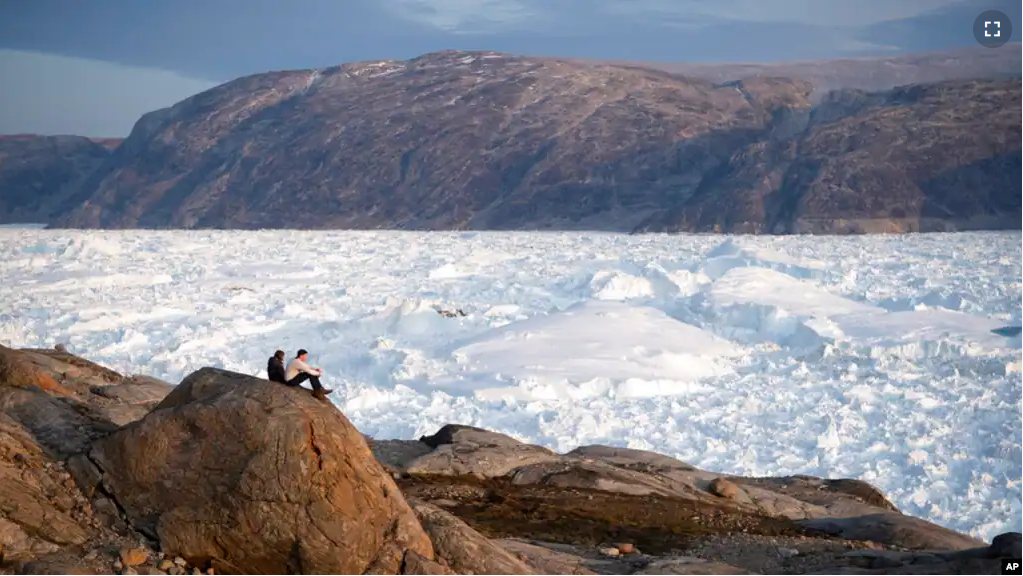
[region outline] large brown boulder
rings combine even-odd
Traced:
[[[134,528],[158,538],[164,553],[185,558],[191,565],[211,565],[218,573],[397,573],[409,549],[430,561],[434,556],[432,544],[398,489],[371,454],[363,437],[334,406],[318,401],[304,391],[235,373],[205,367],[189,376],[147,416],[94,445],[89,456],[102,470],[104,487],[123,508]]]

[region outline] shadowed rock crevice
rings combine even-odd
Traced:
[[[116,509],[117,516],[124,519],[131,528],[147,538],[152,543],[159,543],[159,534],[146,525],[138,525],[131,521],[131,517],[128,512],[102,480],[105,475],[100,463],[92,459],[88,453],[80,453],[71,457],[77,461],[71,473],[81,491],[88,493],[89,497],[96,496],[104,498]]]

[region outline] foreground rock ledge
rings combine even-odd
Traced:
[[[186,574],[209,569],[221,573],[389,573],[412,574],[488,573],[631,574],[790,573],[999,574],[999,558],[1020,557],[1020,533],[1001,534],[988,546],[975,539],[900,513],[879,491],[864,482],[806,477],[756,478],[722,476],[653,452],[589,445],[562,455],[486,430],[450,424],[419,441],[367,440],[333,406],[312,399],[308,394],[240,374],[205,368],[176,388],[146,377],[126,377],[61,350],[11,350],[0,346],[0,574],[95,573]],[[147,559],[131,568],[125,558]]]
[[[253,573],[397,573],[408,550],[431,561],[434,555],[431,543],[391,478],[373,458],[362,436],[336,408],[318,401],[306,393],[247,376],[206,367],[188,377],[147,416],[94,445],[88,456],[103,472],[103,484],[121,506],[136,529],[158,539],[166,554],[181,556],[193,565],[211,565],[218,572]]]
[[[116,508],[107,498],[92,491],[81,491],[73,477],[80,469],[64,462],[66,458],[89,447],[92,442],[118,429],[122,423],[141,418],[173,388],[169,384],[152,379],[126,377],[62,350],[13,350],[0,345],[0,574],[31,569],[43,572],[72,573],[83,570],[99,570],[101,566],[80,560],[95,546],[106,546],[112,549],[131,542],[133,538],[127,526],[116,517]],[[69,557],[76,568],[60,568]],[[51,562],[39,560],[44,557],[53,559],[55,555],[62,557]],[[110,529],[115,524],[124,531]]]

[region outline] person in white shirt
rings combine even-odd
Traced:
[[[307,380],[310,382],[313,388],[314,394],[319,391],[325,394],[330,394],[333,390],[324,388],[319,379],[322,374],[322,369],[310,366],[306,361],[308,357],[308,352],[301,348],[297,353],[296,357],[289,362],[286,369],[285,374],[286,385],[294,387],[298,387]]]

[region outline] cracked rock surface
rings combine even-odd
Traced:
[[[331,573],[398,572],[407,549],[432,560],[433,546],[392,479],[373,458],[363,437],[333,405],[322,403],[304,391],[209,367],[190,375],[147,416],[94,445],[89,456],[102,469],[104,485],[124,509],[133,527],[158,539],[163,549],[199,566],[208,562],[218,571],[253,573]]]

